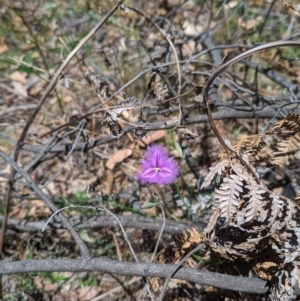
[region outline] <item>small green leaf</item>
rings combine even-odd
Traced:
[[[79,232],[80,236],[83,240],[84,241],[88,243],[95,243],[95,239],[89,236],[88,232],[86,231],[88,230],[83,230]]]
[[[42,5],[43,9],[47,10],[51,10],[57,7],[58,4],[54,2],[47,2]]]
[[[141,209],[148,209],[153,207],[156,206],[157,203],[155,203],[149,202],[141,206]]]
[[[184,154],[182,149],[179,143],[177,142],[174,143],[174,144],[177,151],[181,157],[182,158],[184,159],[185,158],[185,154]]]

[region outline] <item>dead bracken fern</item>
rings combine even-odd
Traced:
[[[277,166],[281,167],[288,164],[290,160],[299,159],[300,137],[300,115],[293,113],[288,115],[285,119],[277,123],[267,131],[261,134],[251,136],[241,140],[233,148],[236,153],[243,153],[247,155],[250,163],[255,163],[265,167],[273,166]]]
[[[202,188],[211,185],[217,175],[222,179],[215,189],[215,202],[210,220],[204,232],[204,237],[194,229],[184,234],[179,242],[162,250],[158,256],[158,262],[174,263],[179,262],[190,249],[200,243],[205,242],[209,249],[213,254],[212,261],[219,262],[214,269],[222,273],[239,275],[247,277],[251,272],[260,278],[271,282],[271,301],[293,300],[293,292],[300,275],[300,222],[300,208],[296,202],[300,197],[291,200],[273,192],[260,180],[256,168],[260,166],[265,167],[281,167],[286,165],[292,160],[297,159],[300,148],[300,115],[291,114],[262,134],[250,136],[236,143],[232,148],[235,152],[221,154],[218,161],[212,166],[203,183]],[[151,282],[157,291],[161,288],[157,279],[153,278]],[[196,266],[190,262],[186,262],[185,265]]]
[[[210,185],[216,175],[221,175],[222,180],[215,191],[215,202],[213,212],[208,225],[204,232],[206,243],[223,264],[227,266],[224,270],[246,276],[252,271],[259,277],[270,281],[272,285],[271,292],[271,299],[275,301],[293,299],[294,288],[298,281],[298,269],[300,262],[300,208],[296,202],[270,191],[260,180],[254,166],[272,167],[282,167],[288,165],[292,160],[299,159],[300,141],[300,115],[292,113],[262,134],[248,137],[242,140],[232,147],[233,153],[223,153],[216,164],[212,167],[201,188]],[[244,261],[245,265],[233,264],[237,261]],[[233,265],[230,271],[230,261]]]
[[[186,255],[198,245],[203,242],[203,235],[199,233],[196,229],[189,229],[180,236],[177,241],[175,241],[171,244],[162,250],[157,256],[156,261],[162,263],[179,263],[182,258]],[[155,277],[150,278],[150,283],[152,288],[156,293],[162,289],[162,279]],[[192,267],[196,267],[197,263],[193,258],[189,257],[185,262],[185,265]],[[183,283],[184,281],[177,280],[178,283]]]

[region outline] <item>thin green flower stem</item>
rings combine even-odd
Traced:
[[[178,184],[175,182],[174,184],[176,191],[178,194],[181,200],[186,207],[187,207],[188,213],[192,220],[197,226],[197,230],[201,233],[203,232],[202,229],[202,228],[199,224],[197,220],[197,218],[196,214],[194,214],[191,208],[191,205],[187,202],[185,202],[183,197],[180,191]]]
[[[181,192],[177,183],[175,182],[174,184],[176,191],[180,198],[183,203],[187,208],[189,216],[191,216],[193,221],[197,220],[196,219],[196,218],[195,214],[193,214],[190,204],[184,200],[184,198],[181,193]]]
[[[124,238],[127,243],[128,246],[132,255],[137,263],[139,263],[139,261],[135,253],[127,235],[120,221],[117,217],[116,215],[115,215],[110,211],[104,207],[102,208],[97,208],[98,210],[102,210],[108,213],[115,218],[115,219],[118,223],[122,232]],[[151,301],[155,301],[155,300],[152,293],[149,285],[146,279],[146,277],[143,277],[146,288],[149,295],[151,299]]]

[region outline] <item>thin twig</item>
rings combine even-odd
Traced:
[[[11,106],[8,108],[0,111],[0,117],[13,112],[21,110],[26,110],[26,111],[31,109],[35,109],[37,106],[34,104],[27,104],[23,105]]]
[[[70,151],[68,153],[66,159],[65,157],[65,161],[62,165],[61,168],[57,171],[55,175],[48,180],[43,186],[42,188],[44,188],[46,187],[58,177],[62,172],[69,158],[72,154],[74,150],[75,147],[74,146],[75,145],[78,143],[80,137],[86,123],[86,122],[87,121],[83,120],[79,123],[78,128],[79,126],[79,130],[77,129],[75,130],[79,132],[78,133],[76,136],[75,142],[74,144]]]
[[[163,219],[163,223],[159,233],[159,236],[157,240],[156,245],[151,257],[150,262],[153,262],[155,256],[159,246],[160,241],[162,237],[164,229],[165,229],[166,221],[165,214],[163,206],[163,204],[160,200],[159,203],[158,203],[160,207]]]

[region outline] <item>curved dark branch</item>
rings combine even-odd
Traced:
[[[213,83],[218,76],[222,73],[229,67],[238,62],[258,52],[266,50],[277,47],[294,46],[300,46],[300,42],[286,41],[278,41],[274,42],[268,43],[254,48],[246,51],[238,55],[232,59],[226,62],[215,70],[208,78],[205,84],[203,91],[203,99],[207,110],[207,114],[211,127],[219,141],[222,146],[227,153],[234,153],[226,144],[224,140],[220,134],[214,122],[214,119],[211,112],[211,108],[213,104],[212,99],[210,95],[210,89],[214,87]]]

